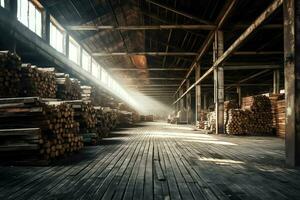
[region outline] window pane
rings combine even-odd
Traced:
[[[35,7],[30,1],[29,4],[29,26],[28,26],[31,31],[35,32]]]
[[[95,60],[93,58],[92,63],[92,75],[98,78],[99,78],[99,73],[100,75],[99,70],[99,66]]]
[[[23,0],[18,0],[18,20],[26,26],[28,27],[28,1],[26,0],[27,1]]]
[[[50,26],[50,45],[56,49],[58,51],[62,53],[63,53],[64,36],[62,31],[60,31],[51,21]]]
[[[80,51],[80,47],[70,36],[69,43],[69,59],[77,64],[79,64],[79,57]]]
[[[1,0],[0,3],[1,7],[5,7],[5,3],[4,0]]]
[[[57,28],[56,30],[56,48],[59,52],[63,52],[63,35]]]
[[[36,20],[35,18],[36,24],[36,31],[35,29],[36,34],[40,36],[41,38],[42,28],[42,16],[40,11],[36,9],[35,16]]]
[[[91,58],[88,53],[84,50],[82,52],[82,68],[86,70],[86,71],[90,71]]]

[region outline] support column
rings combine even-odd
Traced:
[[[184,107],[184,100],[183,97],[180,101],[179,99],[179,111],[182,111]],[[179,97],[182,96],[183,92],[183,91],[182,87],[179,92]]]
[[[273,72],[273,94],[279,94],[280,92],[280,73],[279,69],[275,70]]]
[[[300,166],[300,53],[299,55],[300,47],[300,2],[293,0],[285,0],[283,5],[284,15],[284,57],[285,79],[286,105],[286,134],[285,139],[286,159],[286,163],[290,166]]]
[[[195,118],[196,122],[200,120],[201,106],[201,87],[200,83],[196,85],[195,90]],[[195,78],[197,81],[200,77],[201,73],[200,69],[200,65],[198,63],[195,69]]]
[[[48,43],[46,44],[50,44],[50,13],[49,15],[48,11],[44,10],[42,14],[42,38]]]
[[[203,108],[206,112],[207,108],[207,94],[204,93],[203,98]]]
[[[221,65],[214,70],[214,100],[215,104],[216,124],[216,134],[220,134],[224,133],[224,70],[222,65]],[[221,31],[217,31],[215,35],[215,41],[213,47],[214,54],[213,57],[213,61],[215,62],[219,56],[220,57],[223,53],[224,51],[224,47],[223,34]]]
[[[237,89],[236,87],[237,91],[237,102],[240,107],[242,106],[242,100],[241,89],[240,85],[237,85]]]
[[[176,102],[174,106],[175,114],[176,115],[178,111],[178,102]],[[178,98],[178,93],[176,93],[175,96],[174,100],[175,102]]]
[[[189,91],[186,96],[186,109],[187,119],[187,123],[188,125],[191,121],[190,117],[191,115],[191,94]],[[186,82],[186,88],[189,88],[190,86],[190,82],[189,78]]]

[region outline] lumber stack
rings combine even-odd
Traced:
[[[0,51],[0,97],[7,97],[18,96],[20,90],[21,82],[21,72],[20,74],[21,68],[21,59],[17,55],[12,53],[8,51]]]
[[[248,112],[245,111],[240,109],[229,109],[228,114],[228,122],[226,125],[226,133],[236,135],[241,135],[246,134],[248,122],[249,123],[249,117]]]
[[[8,56],[3,57],[9,57],[1,61],[0,68],[0,97],[14,97],[39,96],[45,98],[56,98],[56,88],[55,79],[54,68],[39,68],[35,66],[31,66],[30,64],[20,64],[19,59],[15,58],[15,61],[9,61],[6,59],[13,59]],[[1,55],[7,55],[0,52],[0,61],[1,59]]]
[[[79,132],[83,139],[86,144],[96,144],[99,140],[96,128],[97,119],[96,116],[96,111],[92,105],[90,104],[92,103],[85,102],[82,100],[69,100],[63,102],[70,104],[74,111],[74,119],[79,125]]]
[[[224,126],[226,127],[228,125],[229,121],[229,115],[233,115],[234,114],[230,113],[230,110],[234,109],[238,109],[239,107],[238,103],[236,101],[232,100],[228,101],[225,101],[224,104]],[[225,127],[225,132],[227,132],[227,130]]]
[[[196,128],[200,129],[204,129],[208,128],[205,126],[207,123],[207,112],[203,111],[202,111],[200,112],[199,113],[199,120],[197,120],[196,124]]]
[[[273,123],[273,128],[276,129],[277,129],[277,101],[284,99],[284,94],[271,94],[270,93],[269,98],[271,102],[272,109]]]
[[[99,106],[103,105],[103,101],[102,103],[104,97],[102,96],[101,92],[94,87],[92,87],[91,98],[91,103],[95,106]]]
[[[206,126],[206,130],[208,130],[215,131],[216,129],[216,117],[215,112],[210,112],[208,113],[207,114],[207,121],[208,119]]]
[[[73,110],[71,106],[62,102],[52,101],[43,102],[39,97],[27,97],[23,98],[12,98],[0,99],[0,128],[2,132],[11,132],[12,134],[5,142],[15,140],[17,144],[22,140],[24,145],[17,145],[13,148],[9,149],[9,154],[13,154],[17,155],[22,152],[22,155],[27,153],[29,157],[36,156],[37,159],[50,160],[67,154],[75,151],[79,151],[83,146],[82,139],[78,133],[78,124],[74,121],[73,114]],[[27,152],[28,148],[28,144],[32,145],[34,141],[34,152],[30,151]],[[27,138],[26,141],[22,139]]]
[[[285,111],[286,107],[285,105],[285,101],[284,99],[282,100],[278,100],[277,103],[276,121],[276,132],[277,136],[284,138],[285,136],[285,118],[286,116]]]
[[[88,86],[84,85],[86,86],[81,86],[81,99],[88,102],[91,102],[92,92],[93,90],[91,86]]]
[[[56,78],[57,90],[56,97],[63,100],[77,100],[81,98],[81,94],[80,81],[79,81],[76,79],[71,79],[68,74],[61,73],[57,73],[55,74]]]
[[[0,67],[10,68],[11,67],[20,67],[21,65],[22,64],[21,59],[18,55],[9,51],[0,51]]]
[[[232,134],[241,135],[245,134],[250,135],[263,135],[272,133],[272,127],[273,123],[272,108],[271,103],[269,98],[263,95],[258,96],[254,96],[248,97],[243,98],[242,109],[233,109],[229,110],[228,122],[226,128],[228,134]]]
[[[21,90],[19,94],[19,96],[25,97],[28,96],[38,96],[44,98],[56,98],[56,88],[55,73],[55,69],[53,68],[39,68],[30,64],[22,64],[21,71],[21,86],[22,84]]]
[[[118,118],[117,116],[118,125],[125,127],[130,126],[134,125],[133,124],[133,117],[132,112],[123,111],[119,110],[121,111],[118,111]]]

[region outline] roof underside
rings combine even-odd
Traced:
[[[163,29],[159,30],[120,30],[68,31],[71,35],[92,53],[106,53],[106,55],[95,57],[102,66],[114,73],[118,80],[129,87],[134,87],[144,93],[164,101],[172,102],[174,93],[184,78],[196,55],[159,55],[109,55],[110,53],[119,52],[130,53],[135,52],[186,52],[197,53],[210,32],[209,30],[186,29]],[[168,0],[162,1],[152,0],[40,0],[43,5],[62,26],[94,25],[98,26],[107,25],[118,27],[123,26],[184,25],[214,25],[218,16],[227,1],[221,0]],[[282,21],[282,7],[271,16],[265,25],[276,25],[271,28],[267,26],[263,26],[257,31],[239,48],[237,52],[251,52],[232,55],[224,64],[229,65],[260,65],[267,64],[282,65],[283,40]],[[224,49],[228,48],[253,21],[271,4],[273,0],[244,0],[238,2],[222,30],[224,31]],[[225,84],[234,84],[247,77],[260,71],[258,70],[231,70],[225,72]],[[257,83],[272,84],[272,75],[271,71],[246,82],[250,83]],[[201,66],[204,70],[212,65],[212,46],[201,60]],[[211,76],[202,82],[208,85],[214,83]],[[152,70],[157,68],[176,68],[181,70]],[[268,91],[271,86],[261,87],[262,90]],[[206,87],[207,92],[213,92],[212,87]],[[260,56],[254,53],[252,52],[261,52]],[[194,81],[193,75],[190,81]]]

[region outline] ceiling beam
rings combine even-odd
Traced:
[[[279,65],[245,65],[227,66],[225,63],[224,68],[225,71],[234,70],[249,70],[266,69],[279,69],[283,67]],[[168,67],[164,68],[110,68],[111,71],[140,71],[144,70],[151,71],[188,71],[188,69],[186,68],[177,68]],[[205,67],[201,69],[204,70],[210,69],[206,67]]]
[[[199,30],[214,30],[216,26],[212,25],[188,25],[184,24],[180,25],[175,24],[173,25],[139,25],[133,26],[135,25],[129,26],[122,26],[102,25],[83,25],[67,26],[66,28],[71,31],[91,31],[110,30],[119,30],[117,31],[126,30],[162,30],[166,29],[168,30],[172,29]]]
[[[92,53],[92,55],[97,57],[116,56],[129,56],[140,55],[159,56],[196,56],[199,54],[196,52],[127,52],[129,53],[125,52],[96,52]],[[231,54],[236,55],[281,55],[284,53],[281,51],[241,51],[239,52],[234,52]],[[212,54],[211,52],[208,53]]]
[[[146,0],[146,2],[148,2],[152,4],[165,9],[169,11],[173,12],[177,14],[193,20],[204,24],[210,25],[214,24],[213,23],[207,20],[202,19],[200,18],[187,13],[171,7],[164,4],[159,3],[152,0]]]
[[[185,77],[182,81],[174,95],[177,93],[184,84],[185,82],[189,77],[197,64],[204,55],[209,49],[214,39],[215,33],[223,26],[225,22],[228,18],[232,11],[235,5],[236,1],[237,0],[228,0],[227,2],[221,11],[218,16],[215,24],[217,24],[217,28],[210,32],[205,40],[202,45],[198,52],[199,52],[198,56],[195,58],[190,67],[188,72]]]
[[[212,73],[214,69],[224,62],[236,49],[240,47],[243,42],[256,30],[257,30],[260,25],[267,19],[283,4],[283,0],[274,0],[272,4],[251,24],[239,37],[214,63],[200,78],[183,93],[173,104],[174,104],[184,97],[187,93],[203,80],[210,74]]]
[[[109,53],[95,52],[91,54],[93,55],[92,56],[98,57],[115,56],[128,56],[141,55],[158,56],[194,56],[198,54],[194,52],[127,52],[111,52]]]
[[[110,68],[111,71],[138,71],[142,70],[153,71],[186,71],[189,69],[181,68],[176,68],[166,67],[164,68],[143,68],[145,69],[141,68]]]
[[[145,79],[150,80],[161,80],[174,81],[181,80],[181,78],[171,77],[150,77]],[[125,79],[129,79],[136,80],[144,79],[145,78],[139,77],[133,77],[131,78],[125,77]]]

